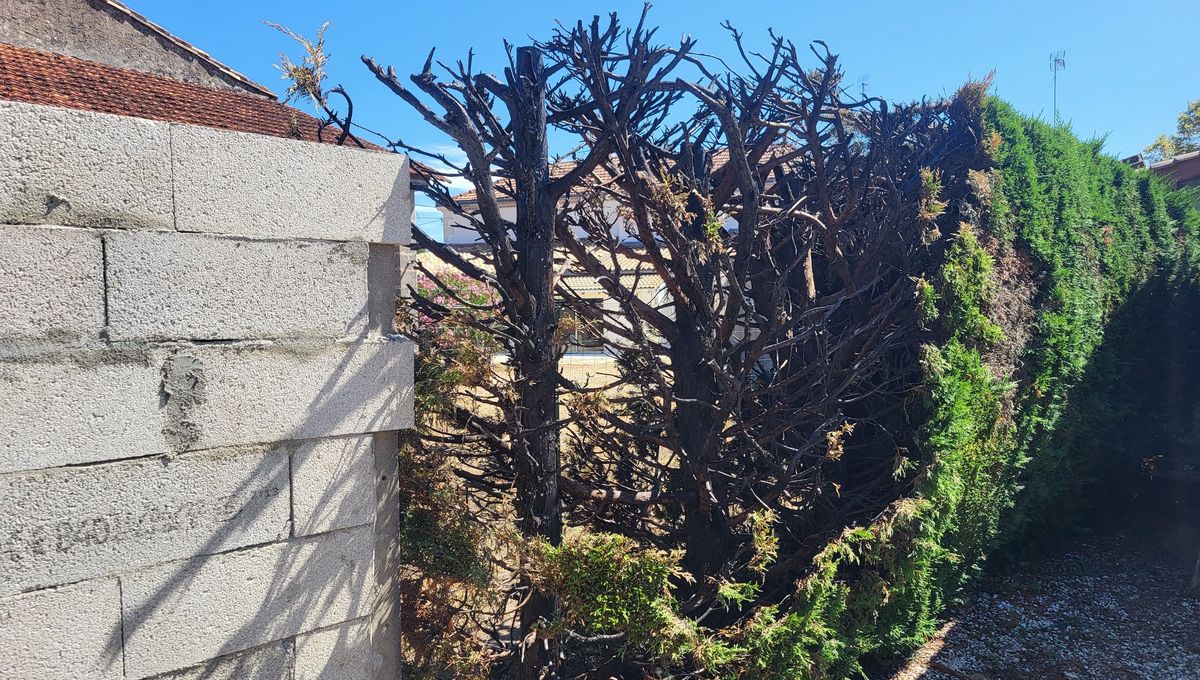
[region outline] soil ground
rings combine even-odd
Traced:
[[[1010,680],[1033,678],[1052,680],[1200,679],[1200,599],[1184,595],[1200,548],[1200,516],[1182,524],[1159,526],[1131,521],[1101,529],[1080,530],[1060,542],[1058,550],[1020,565],[1006,574],[990,577],[964,604],[954,609],[938,635],[915,653],[904,668],[892,676],[892,680]]]

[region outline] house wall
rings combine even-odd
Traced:
[[[465,244],[481,242],[477,232],[469,226],[467,220],[444,209],[438,208],[443,217],[443,241],[452,244]],[[617,216],[617,207],[614,203],[606,206],[606,213],[609,219],[614,222],[613,232],[623,240],[633,239],[635,232],[625,219]],[[501,205],[500,211],[503,218],[509,221],[516,221],[516,209],[515,204],[507,203]],[[576,235],[581,238],[585,238],[586,234],[583,229],[576,228]]]
[[[443,208],[439,208],[443,222],[443,242],[453,244],[468,244],[481,242],[477,231],[471,227],[466,219]],[[635,224],[618,215],[618,204],[609,202],[605,207],[606,218],[613,224],[612,232],[623,241],[636,240],[637,229]],[[507,203],[500,206],[501,217],[509,221],[516,221],[516,204]],[[737,220],[731,217],[724,221],[723,226],[729,230],[737,230]],[[582,239],[588,237],[583,229],[576,227],[575,234]]]
[[[0,42],[68,55],[112,66],[151,73],[198,84],[259,94],[265,93],[231,76],[174,42],[102,0],[0,0]]]
[[[412,426],[412,342],[393,334],[395,298],[412,212],[408,159],[399,155],[11,102],[0,102],[0,430],[0,675],[11,680],[70,678],[294,680],[322,678],[398,678],[396,431]]]
[[[1185,154],[1178,158],[1169,160],[1151,167],[1153,171],[1179,187],[1193,187],[1200,186],[1200,152],[1196,153]]]

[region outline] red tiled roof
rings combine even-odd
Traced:
[[[281,137],[317,141],[318,120],[313,116],[263,96],[203,86],[141,72],[113,67],[68,56],[0,43],[0,99],[232,130]],[[337,128],[329,127],[322,132],[323,142],[334,144],[338,134]],[[382,147],[363,141],[368,148],[382,152]]]
[[[550,165],[549,169],[551,179],[557,179],[567,174],[575,165],[575,161],[561,161]],[[499,200],[503,201],[507,200],[512,191],[512,181],[506,178],[498,181],[495,185]],[[474,188],[453,196],[457,201],[469,203],[478,200],[478,194]],[[602,182],[612,181],[611,175],[602,167],[597,167],[592,173],[596,180]]]

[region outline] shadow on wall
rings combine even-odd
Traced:
[[[236,509],[225,528],[194,554],[205,556],[152,568],[122,579],[123,625],[111,631],[108,647],[114,657],[122,655],[127,677],[141,677],[195,663],[191,670],[164,675],[175,680],[269,677],[294,664],[296,678],[370,678],[399,667],[399,605],[395,579],[399,572],[397,473],[398,444],[395,429],[412,425],[412,354],[409,343],[388,353],[379,339],[393,333],[399,264],[396,246],[370,244],[367,304],[358,315],[367,317],[368,339],[338,346],[345,349],[306,406],[302,419],[288,431],[268,438],[281,441],[246,479],[247,488],[274,472],[279,456],[287,459],[289,511],[284,541],[221,552],[223,536],[248,530],[263,519],[269,504],[252,502]],[[383,219],[385,241],[407,243],[411,202],[396,198],[410,193],[407,172],[398,174],[389,198],[370,220]],[[255,419],[258,409],[275,410],[308,390],[292,388],[294,377],[281,370],[266,378],[273,387],[254,394],[284,396],[282,405],[269,397],[262,403],[228,403]],[[215,419],[202,398],[180,420],[199,429],[195,440],[205,442],[205,424]],[[365,433],[319,439],[313,437],[342,432]],[[233,495],[239,499],[254,492],[245,487]],[[245,394],[235,385],[225,385],[236,397]],[[297,346],[281,346],[280,351],[296,352]]]
[[[397,631],[392,575],[397,571],[398,506],[394,488],[397,445],[395,432],[368,433],[396,428],[395,412],[410,405],[411,370],[394,361],[382,363],[395,373],[380,373],[381,364],[362,355],[376,351],[381,343],[368,341],[343,345],[347,349],[307,407],[303,418],[279,444],[273,444],[230,497],[241,505],[228,508],[228,522],[192,554],[203,556],[120,575],[124,624],[112,629],[107,647],[113,662],[123,659],[128,678],[142,678],[187,665],[200,664],[185,674],[168,673],[169,678],[249,678],[296,657],[297,677],[374,677],[386,660],[388,630]],[[260,523],[274,521],[277,504],[263,497],[278,493],[289,506],[280,540],[226,550],[233,536],[261,534]],[[305,658],[286,639],[294,636],[296,646],[312,645],[319,650],[311,659],[327,660],[331,669],[300,667]],[[342,431],[349,420],[353,431],[369,434],[312,439],[317,432]],[[164,465],[178,465],[210,449],[203,448],[179,454]],[[359,653],[379,624],[375,651],[369,657]],[[203,413],[189,422],[198,429],[196,441],[205,442]],[[251,418],[262,405],[251,402],[241,405]],[[289,376],[275,376],[285,391]],[[193,404],[200,410],[206,402],[203,396]],[[276,351],[255,347],[253,352]]]

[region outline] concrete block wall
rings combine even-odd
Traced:
[[[408,161],[404,156],[12,102],[0,102],[0,447],[0,677],[13,680],[117,678],[268,680],[398,678],[397,533],[397,431],[412,426],[412,344],[391,326],[412,211]]]

